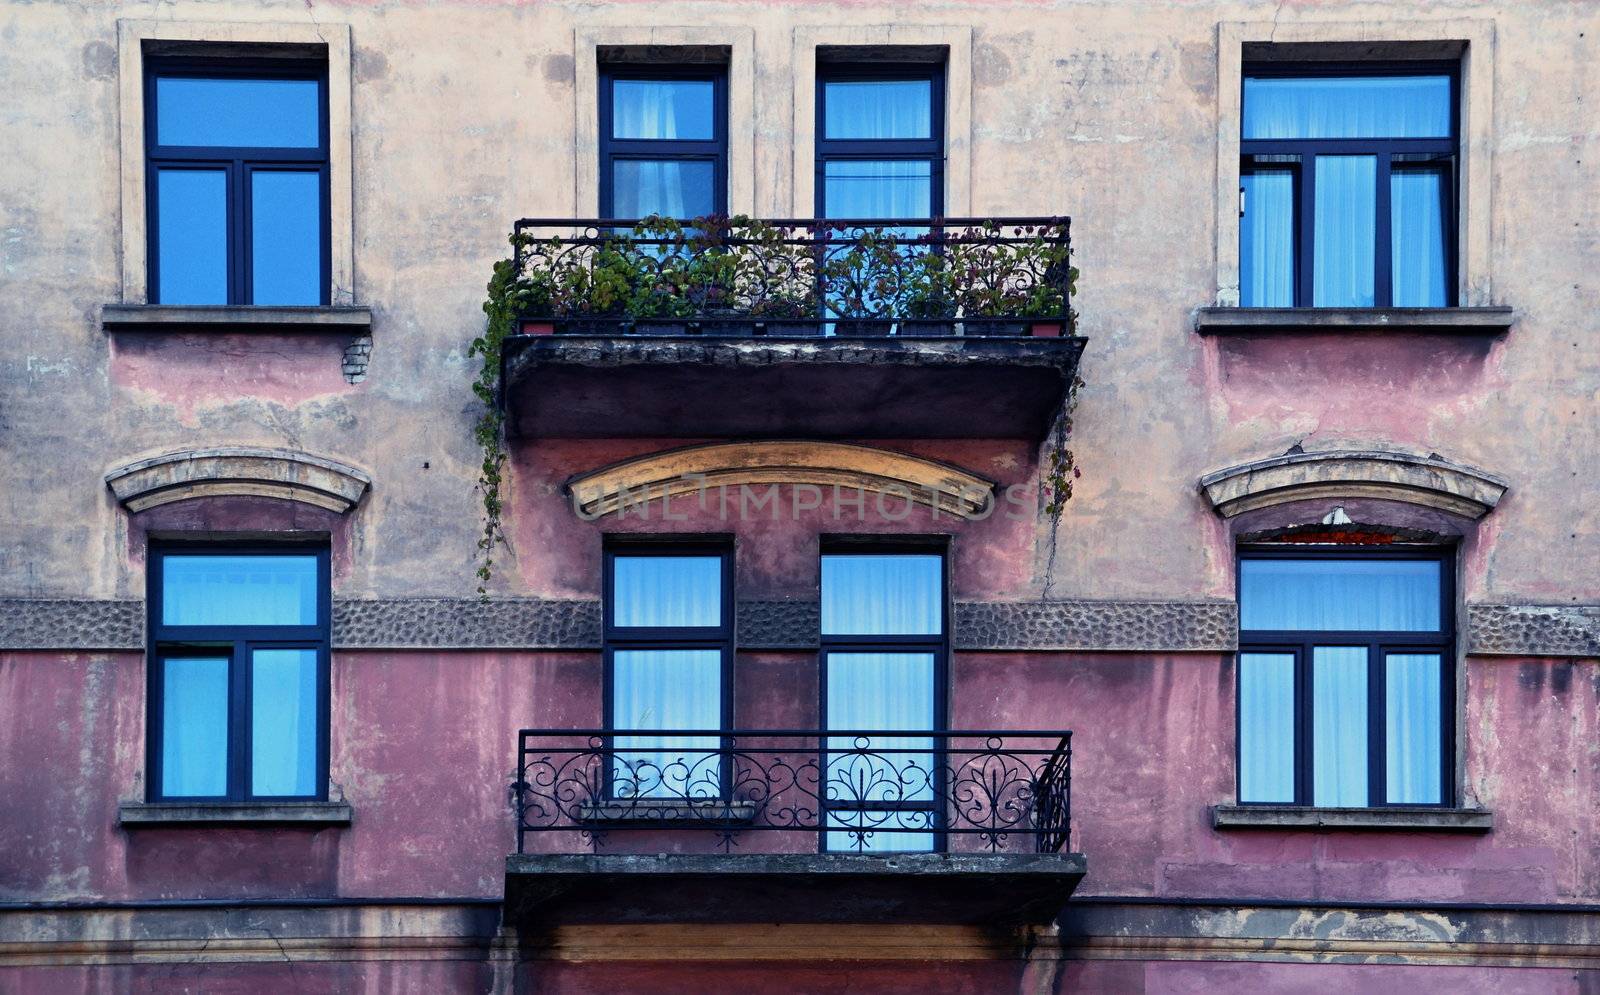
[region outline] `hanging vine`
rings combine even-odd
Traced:
[[[474,436],[482,455],[477,487],[482,500],[483,526],[477,545],[481,559],[476,574],[479,581],[478,593],[485,598],[492,574],[496,547],[505,544],[502,520],[504,473],[507,456],[504,441],[504,415],[498,398],[501,358],[504,341],[516,330],[516,318],[523,304],[526,291],[518,281],[517,264],[515,257],[497,261],[487,288],[488,295],[483,305],[487,320],[483,335],[473,340],[467,350],[468,357],[482,357],[482,366],[471,388],[484,407],[474,427]]]
[[[1062,406],[1047,438],[1039,486],[1040,508],[1049,521],[1047,562],[1045,568],[1043,595],[1048,599],[1053,581],[1058,542],[1059,524],[1067,503],[1073,495],[1074,482],[1082,476],[1071,441],[1079,390],[1085,384],[1075,371]]]

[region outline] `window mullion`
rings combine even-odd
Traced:
[[[235,801],[249,800],[250,795],[249,768],[250,761],[249,752],[250,720],[249,643],[243,640],[233,642],[230,652],[230,686],[228,748],[228,797]]]
[[[1379,307],[1393,307],[1393,287],[1391,177],[1391,166],[1392,154],[1387,152],[1375,152],[1376,166],[1376,180],[1374,230],[1375,245],[1374,304]]]

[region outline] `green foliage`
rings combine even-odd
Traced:
[[[518,315],[548,299],[551,290],[540,281],[518,280],[515,257],[497,261],[487,288],[488,295],[483,307],[487,319],[484,333],[469,344],[467,355],[482,357],[482,366],[471,388],[484,407],[474,427],[474,437],[482,453],[478,484],[483,507],[483,530],[477,544],[482,557],[477,573],[479,581],[478,593],[486,598],[493,567],[495,547],[504,543],[502,524],[504,471],[507,457],[504,445],[504,415],[498,398],[502,349],[506,338],[515,332]]]

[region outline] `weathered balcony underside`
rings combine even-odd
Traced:
[[[828,438],[1040,438],[1048,431],[1075,375],[1085,340],[1077,337],[803,338],[646,337],[623,335],[521,335],[506,342],[503,381],[510,433],[521,436],[565,438],[754,436]]]

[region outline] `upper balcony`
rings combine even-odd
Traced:
[[[642,732],[609,730],[522,730],[513,793],[519,851],[507,859],[507,916],[527,923],[673,921],[687,908],[717,919],[776,922],[1043,922],[1055,918],[1086,871],[1083,856],[1069,851],[1071,733],[1062,731],[767,730]]]
[[[914,220],[693,220],[526,219],[516,223],[513,291],[519,330],[504,343],[502,381],[509,432],[528,437],[1041,438],[1047,433],[1074,378],[1085,340],[1075,336],[1068,218],[918,219]]]

